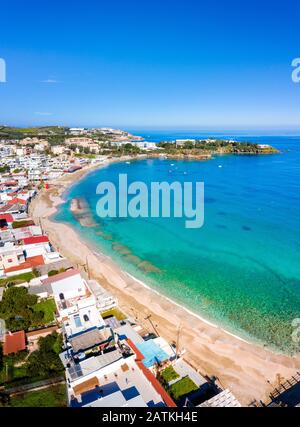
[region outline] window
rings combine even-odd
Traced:
[[[87,314],[86,315],[85,313],[83,317],[85,322],[89,321],[89,318]]]
[[[77,328],[83,327],[82,326],[82,325],[79,314],[75,314],[77,315],[74,315],[74,321]]]

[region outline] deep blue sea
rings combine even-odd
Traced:
[[[127,271],[162,293],[211,321],[246,339],[260,343],[287,353],[297,351],[297,346],[292,340],[292,320],[300,315],[300,137],[288,136],[259,136],[213,133],[187,132],[136,131],[150,141],[169,140],[177,138],[223,137],[269,144],[281,150],[281,154],[267,155],[234,155],[216,156],[213,160],[203,161],[145,160],[114,164],[89,174],[73,186],[65,195],[66,203],[62,205],[55,219],[67,223],[76,229],[88,242],[114,259]],[[97,200],[96,187],[102,180],[116,182],[120,173],[127,173],[130,181],[140,180],[149,183],[153,181],[203,181],[205,186],[205,225],[199,229],[186,229],[182,219],[150,218],[128,218],[100,220],[95,213]],[[71,199],[78,196],[86,199],[96,223],[94,227],[82,227],[69,210]]]

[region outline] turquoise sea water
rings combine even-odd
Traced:
[[[246,339],[259,342],[287,353],[295,352],[297,348],[291,337],[293,319],[300,316],[300,137],[241,137],[230,135],[235,138],[270,144],[285,151],[277,155],[245,156],[218,156],[213,160],[202,162],[194,161],[146,160],[115,164],[91,173],[74,185],[65,195],[66,203],[62,205],[54,218],[72,226],[92,245],[112,257],[127,271],[159,291],[197,313]],[[130,181],[141,180],[147,183],[154,181],[205,181],[205,223],[201,229],[186,229],[182,219],[134,219],[130,218],[100,220],[94,212],[98,198],[95,191],[98,183],[102,181],[117,182],[119,173],[127,173]],[[94,227],[82,227],[69,210],[71,198],[80,196],[86,199],[96,223]],[[174,134],[145,133],[149,140],[173,139],[180,136]],[[202,137],[204,134],[184,132],[180,137]]]

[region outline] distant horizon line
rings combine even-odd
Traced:
[[[144,125],[146,126],[137,125],[135,126],[129,125],[87,125],[79,124],[73,125],[47,123],[39,124],[8,124],[0,123],[0,126],[20,128],[20,129],[34,127],[38,128],[41,127],[52,127],[54,126],[72,128],[84,128],[88,129],[93,128],[108,128],[124,130],[131,133],[140,131],[147,132],[199,132],[203,133],[207,132],[219,134],[234,133],[240,132],[247,135],[259,136],[258,132],[266,135],[263,136],[283,136],[287,134],[290,136],[300,136],[300,127],[263,127],[259,126],[255,127],[243,127],[233,128],[225,127],[223,128],[216,125],[216,127],[200,127],[183,125],[179,127],[166,126],[166,127]]]

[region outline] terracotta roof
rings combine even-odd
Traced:
[[[6,273],[12,272],[16,272],[22,270],[28,269],[31,268],[31,269],[37,267],[35,266],[43,265],[45,264],[44,259],[42,255],[36,255],[38,256],[28,257],[25,262],[22,263],[17,266],[12,267],[4,269]]]
[[[6,333],[3,348],[3,354],[6,355],[27,349],[26,348],[25,332],[23,331],[17,331],[19,332],[10,333]]]
[[[28,257],[26,260],[26,262],[29,262],[32,267],[37,267],[35,266],[43,265],[45,264],[44,259],[42,255],[36,255],[38,256]]]
[[[3,183],[2,184],[6,186],[11,186],[19,184],[16,182],[18,181],[7,181]]]
[[[30,262],[26,262],[26,261],[16,266],[8,268],[4,268],[5,273],[16,272],[28,269],[31,269],[32,267]]]
[[[71,269],[53,276],[47,278],[43,280],[42,281],[43,285],[44,283],[45,285],[54,283],[58,281],[66,279],[66,278],[74,276],[80,274],[80,270],[76,269]]]
[[[12,222],[11,223],[14,221],[12,215],[10,214],[3,214],[1,215],[0,216],[0,220],[2,220],[2,219],[6,220],[7,224],[8,223]]]
[[[8,201],[7,204],[11,205],[16,204],[26,205],[27,203],[28,202],[23,199],[18,198],[14,198],[14,199]]]
[[[34,237],[30,237],[22,239],[24,244],[26,245],[40,243],[47,243],[49,242],[49,238],[46,236],[32,236]]]

